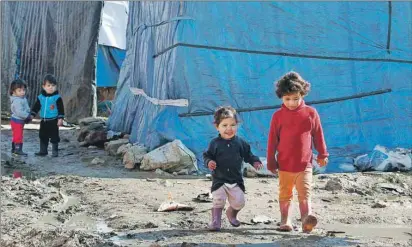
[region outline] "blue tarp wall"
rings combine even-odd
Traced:
[[[125,57],[126,52],[124,50],[109,46],[102,45],[98,45],[97,58],[97,70],[96,77],[97,87],[116,87],[119,76],[121,66],[123,61]]]
[[[131,133],[131,141],[142,143],[152,148],[178,138],[196,154],[202,165],[201,153],[207,148],[208,143],[217,133],[212,123],[212,115],[183,117],[178,114],[206,112],[213,112],[217,106],[230,104],[236,108],[249,109],[255,107],[278,105],[282,102],[275,97],[273,82],[292,69],[298,72],[312,84],[312,90],[305,101],[311,101],[337,98],[390,88],[392,92],[357,99],[313,105],[320,113],[331,160],[325,172],[341,172],[353,163],[353,157],[369,152],[378,144],[388,147],[412,148],[412,2],[181,2],[130,2],[129,22],[127,32],[127,54],[120,74],[114,108],[108,124],[111,129]],[[267,137],[271,116],[276,109],[240,112],[242,122],[238,133],[251,143],[254,152],[260,156],[265,156]],[[188,99],[189,107],[163,106],[155,105],[142,96],[132,95],[130,87],[142,88],[149,97],[160,99]]]

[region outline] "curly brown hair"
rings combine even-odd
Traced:
[[[229,106],[221,106],[215,111],[214,116],[214,124],[218,125],[225,119],[230,118],[234,118],[237,123],[238,123],[238,118],[236,110],[233,107]]]
[[[279,79],[276,83],[276,95],[280,98],[281,98],[285,95],[296,93],[300,93],[302,97],[308,94],[310,90],[310,83],[303,79],[297,72],[292,71],[287,73]]]

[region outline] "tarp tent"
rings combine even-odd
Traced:
[[[1,21],[2,39],[1,46],[2,111],[9,111],[9,105],[8,88],[12,80],[16,78],[23,78],[29,85],[29,103],[33,104],[41,89],[42,80],[45,74],[50,73],[54,74],[58,81],[58,88],[65,104],[66,119],[70,122],[74,122],[83,117],[87,117],[96,114],[95,57],[102,5],[102,2],[7,2],[1,1]]]
[[[126,31],[128,12],[128,1],[119,1],[115,2],[111,1],[104,1],[103,6],[101,27],[99,31],[99,35],[97,57],[97,73],[96,79],[97,87],[116,87],[122,63],[125,57],[126,41]]]
[[[98,45],[97,58],[97,68],[96,79],[97,87],[116,87],[119,76],[121,66],[126,54],[125,50],[123,50],[113,47],[101,45]]]
[[[271,117],[275,109],[258,110],[270,106],[275,106],[281,103],[274,95],[273,82],[289,70],[297,71],[312,84],[312,90],[305,101],[313,101],[353,96],[374,91],[391,89],[382,93],[365,97],[314,105],[320,114],[328,147],[331,154],[331,162],[325,172],[344,172],[344,165],[353,163],[353,158],[360,154],[369,152],[378,144],[388,147],[412,147],[412,104],[410,100],[412,89],[412,2],[406,2],[131,2],[129,8],[129,22],[127,30],[127,53],[120,75],[114,108],[108,124],[111,129],[131,133],[131,141],[145,144],[150,148],[154,148],[168,141],[179,139],[201,159],[201,153],[205,150],[210,139],[216,136],[211,113],[219,105],[231,105],[242,110],[239,134],[250,142],[254,152],[260,156],[265,156],[268,130]]]

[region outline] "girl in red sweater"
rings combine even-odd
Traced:
[[[314,146],[318,153],[317,158],[317,163],[322,167],[328,163],[328,153],[326,147],[319,115],[315,109],[305,104],[303,97],[307,95],[310,89],[310,83],[306,82],[297,72],[289,72],[280,79],[276,84],[276,93],[278,97],[282,99],[283,103],[280,109],[273,114],[269,131],[267,151],[267,166],[270,171],[279,174],[279,203],[281,215],[281,223],[280,230],[285,231],[292,231],[292,226],[289,216],[293,194],[293,189],[295,186],[298,193],[299,205],[303,232],[310,233],[317,223],[317,218],[311,214],[311,194],[312,172],[312,147]]]

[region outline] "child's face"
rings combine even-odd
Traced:
[[[49,83],[51,82],[46,81],[43,85],[43,89],[47,92],[45,93],[51,94],[55,92],[56,90],[56,85]]]
[[[234,118],[225,118],[227,119],[223,119],[219,124],[220,125],[216,125],[216,128],[219,132],[221,137],[225,139],[230,139],[236,135],[237,131],[238,124]]]
[[[283,96],[282,99],[283,103],[289,110],[293,110],[297,108],[302,102],[303,98],[300,93],[291,93],[293,94],[288,94]]]
[[[14,96],[21,97],[25,96],[26,92],[25,88],[18,88],[14,90],[13,95]]]

